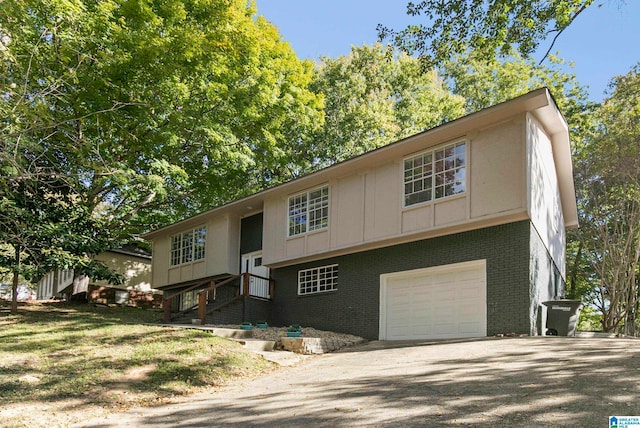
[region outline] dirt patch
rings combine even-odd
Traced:
[[[157,364],[147,364],[147,365],[136,367],[131,368],[126,371],[123,376],[123,381],[134,382],[140,382],[149,378],[149,374],[157,368]]]

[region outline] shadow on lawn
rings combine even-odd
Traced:
[[[144,325],[123,326],[118,322],[117,311],[106,312],[101,310],[89,313],[66,308],[60,312],[25,311],[11,318],[0,316],[0,355],[5,356],[0,363],[0,402],[6,404],[37,401],[52,402],[73,398],[76,402],[110,406],[119,400],[125,402],[183,394],[195,387],[218,385],[232,373],[246,369],[242,355],[249,355],[249,359],[259,359],[254,355],[240,350],[238,345],[200,331],[188,330],[176,330]],[[139,368],[145,369],[136,375],[131,375]],[[131,393],[142,392],[140,397],[134,397]]]
[[[87,340],[85,336],[97,333],[110,327],[126,324],[118,314],[136,311],[120,308],[101,308],[90,305],[67,305],[56,302],[51,304],[27,305],[23,306],[17,315],[1,314],[0,320],[0,351],[13,352],[29,352],[45,349],[62,350],[81,345]]]
[[[541,426],[554,425],[577,426],[604,426],[609,415],[637,415],[637,404],[640,397],[640,353],[637,340],[590,340],[566,338],[526,338],[501,340],[493,342],[477,341],[466,344],[432,343],[409,347],[404,344],[395,348],[383,347],[366,351],[368,345],[324,358],[312,360],[301,366],[291,369],[291,375],[273,379],[271,391],[246,391],[231,395],[217,394],[191,403],[187,409],[180,407],[150,415],[135,422],[137,426],[180,426],[184,427],[240,425],[251,426],[347,426],[356,425],[409,426]],[[470,346],[469,354],[449,353],[453,346]],[[480,342],[491,350],[483,352],[476,351]],[[359,368],[347,370],[348,365]],[[322,374],[310,375],[314,370]]]

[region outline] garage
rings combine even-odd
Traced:
[[[381,340],[434,339],[480,337],[486,336],[487,329],[486,280],[486,260],[475,261],[380,275],[380,332],[379,336]]]

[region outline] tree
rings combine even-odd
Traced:
[[[425,16],[430,20],[426,24],[411,25],[402,30],[398,31],[379,25],[378,32],[381,40],[392,39],[395,45],[408,52],[419,54],[427,65],[439,64],[451,58],[471,51],[488,60],[497,56],[509,55],[514,50],[524,57],[528,57],[536,51],[541,43],[551,37],[551,41],[541,61],[541,64],[551,51],[556,40],[583,11],[594,4],[594,0],[458,0],[444,2],[440,0],[423,0],[417,3],[409,2],[407,6],[407,14],[413,16]]]
[[[475,54],[459,55],[444,62],[440,68],[446,87],[454,94],[461,96],[465,99],[465,112],[470,113],[497,104],[542,87],[548,87],[570,127],[572,144],[574,148],[580,147],[581,143],[593,130],[592,114],[596,105],[589,101],[586,89],[580,85],[573,73],[562,70],[564,61],[560,58],[551,55],[549,65],[537,64],[531,59],[515,54],[503,60],[489,63]]]
[[[435,71],[423,72],[418,60],[381,44],[369,46],[353,47],[349,55],[335,58],[322,57],[313,86],[316,92],[325,96],[325,125],[315,139],[316,162],[321,166],[344,160],[354,156],[459,117],[463,114],[462,105],[464,101],[461,97],[451,95],[444,87]]]
[[[36,279],[50,270],[61,268],[73,268],[77,275],[87,275],[95,279],[106,279],[115,284],[121,283],[123,279],[121,275],[108,269],[104,263],[95,260],[90,256],[101,252],[112,242],[113,237],[108,228],[103,227],[105,221],[90,214],[86,206],[77,203],[77,195],[69,192],[69,188],[61,180],[55,187],[53,179],[41,184],[24,180],[17,183],[0,179],[0,187],[3,196],[0,200],[0,232],[3,242],[0,246],[0,266],[12,274],[12,313],[17,312],[17,294],[19,277],[29,280]]]
[[[0,243],[11,246],[13,257],[2,262],[13,270],[22,264],[48,265],[43,254],[58,253],[58,260],[95,254],[138,232],[156,227],[292,177],[296,172],[296,155],[308,152],[308,137],[322,122],[322,99],[307,88],[313,76],[312,63],[299,61],[288,44],[282,41],[276,29],[256,13],[253,4],[238,0],[5,0],[0,9],[0,196],[8,215],[0,217]],[[44,234],[39,226],[52,225],[78,225],[78,232]],[[24,235],[14,234],[18,219]],[[90,241],[98,233],[109,239]]]
[[[584,272],[581,279],[593,285],[592,301],[602,314],[602,326],[604,331],[614,331],[622,326],[626,334],[634,335],[637,327],[639,300],[638,281],[640,274],[640,63],[626,75],[614,78],[611,85],[612,93],[599,108],[597,115],[599,126],[595,135],[588,140],[577,156],[578,193],[581,221],[578,237],[582,250],[579,254],[590,264],[591,270]]]

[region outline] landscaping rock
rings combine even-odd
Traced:
[[[265,329],[253,329],[253,339],[276,341],[276,349],[281,349],[301,354],[320,354],[335,351],[347,347],[366,342],[366,340],[361,337],[348,334],[320,330],[309,327],[303,327],[301,337],[295,338],[286,337],[287,327],[269,327]],[[238,326],[219,326],[221,327],[232,328]]]

